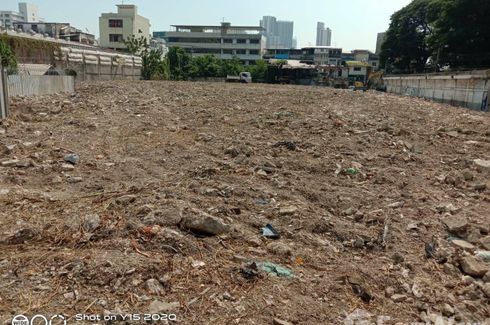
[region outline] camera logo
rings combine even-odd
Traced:
[[[65,325],[67,324],[66,318],[62,315],[57,314],[59,315],[53,315],[48,321],[48,318],[42,315],[37,315],[33,316],[30,320],[27,316],[23,315],[17,315],[13,317],[11,324],[14,325],[35,325],[33,324],[40,325],[56,325],[60,324]],[[36,321],[36,323],[33,322]]]
[[[16,315],[12,320],[12,325],[29,325],[29,320],[26,316],[22,315]]]

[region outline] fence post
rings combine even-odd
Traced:
[[[4,119],[8,117],[9,113],[8,92],[7,82],[8,83],[6,71],[1,64],[1,59],[0,62],[0,119]]]

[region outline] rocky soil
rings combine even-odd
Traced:
[[[77,320],[77,314],[97,316],[135,314],[175,314],[179,324],[354,324],[357,316],[374,322],[384,316],[384,324],[420,322],[428,324],[445,321],[486,323],[490,316],[490,115],[398,95],[310,87],[172,82],[125,82],[80,83],[76,94],[12,99],[12,117],[0,123],[0,322],[8,324],[15,314],[65,314],[69,324],[105,323]]]

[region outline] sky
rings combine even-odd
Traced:
[[[315,45],[316,35],[316,22],[321,21],[332,29],[332,46],[341,47],[346,51],[354,49],[364,49],[375,50],[377,33],[385,31],[389,25],[391,14],[408,4],[412,0],[239,0],[124,0],[124,4],[134,4],[138,6],[139,14],[150,19],[151,31],[165,31],[170,29],[170,25],[178,24],[217,25],[224,20],[235,25],[258,25],[261,17],[267,15],[274,16],[281,20],[294,20],[294,33],[297,38],[299,47],[311,45]],[[106,0],[23,0],[35,4],[39,7],[39,15],[47,21],[68,22],[73,26],[89,32],[99,37],[98,18],[102,12],[117,12],[116,3],[121,5],[122,1]],[[0,0],[0,10],[18,10],[18,5],[16,0]]]

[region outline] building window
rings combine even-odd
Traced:
[[[123,20],[119,19],[109,19],[109,27],[114,28],[119,28],[123,27]]]
[[[375,67],[377,66],[377,63],[376,62],[372,62],[372,66]]]
[[[228,43],[229,44],[233,43],[233,39],[223,39],[223,43]]]
[[[357,71],[361,71],[361,68],[359,67],[354,67],[354,69],[352,70]]]
[[[258,55],[259,54],[259,50],[250,50],[249,53],[251,55]]]
[[[258,39],[250,39],[250,44],[259,44],[260,40]]]
[[[237,43],[240,44],[246,44],[246,39],[237,39]]]
[[[223,54],[234,54],[232,49],[223,49]]]
[[[109,34],[109,41],[112,42],[123,42],[123,35],[121,34]]]
[[[237,51],[236,49],[236,54],[240,55],[244,55],[246,54],[246,50],[244,49],[238,49]]]

